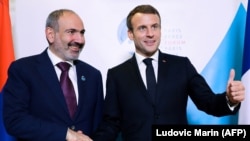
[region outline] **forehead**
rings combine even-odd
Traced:
[[[137,13],[132,17],[131,21],[132,25],[136,26],[140,25],[155,24],[157,23],[160,24],[160,19],[158,15],[156,14],[149,14],[141,13]]]
[[[85,28],[84,27],[83,23],[81,19],[77,14],[69,12],[65,12],[59,19],[58,21],[59,27],[60,28],[65,28],[63,29],[67,28],[66,29],[72,28],[81,30]]]

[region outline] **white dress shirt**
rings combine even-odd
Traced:
[[[143,56],[135,52],[135,55],[139,70],[144,83],[147,88],[146,75],[146,65],[143,61],[146,57]],[[154,59],[152,60],[152,64],[153,66],[156,79],[156,83],[157,82],[158,72],[158,60],[159,52],[158,50],[155,54],[150,57],[150,58]]]
[[[69,77],[71,80],[75,91],[77,102],[78,105],[78,90],[77,81],[76,68],[74,64],[72,63],[74,62],[71,62],[67,61],[67,63],[71,64],[72,67],[70,67],[69,72]],[[51,52],[49,48],[47,51],[49,57],[52,62],[52,63],[54,66],[59,82],[60,80],[61,70],[55,65],[60,62],[64,62],[64,61]]]

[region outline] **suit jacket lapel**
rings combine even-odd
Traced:
[[[140,89],[141,93],[147,100],[148,101],[152,104],[154,104],[154,103],[148,93],[145,85],[142,79],[142,77],[139,70],[135,55],[133,55],[133,56],[130,60],[130,66],[131,64],[130,71],[131,69],[131,74],[133,74],[132,78],[130,79],[133,79],[132,82],[136,81],[135,85],[136,84],[138,84],[138,89]]]
[[[169,82],[165,80],[168,79],[168,73],[169,75],[168,70],[169,72],[168,66],[169,66],[168,64],[170,63],[168,59],[167,61],[167,56],[163,54],[163,53],[159,51],[159,55],[158,68],[158,75],[157,88],[156,103],[157,101],[158,103],[161,98],[161,94],[163,94],[159,91],[157,90],[161,90],[161,87],[165,87],[169,84],[166,84],[166,82]]]
[[[74,62],[74,63],[76,67],[77,78],[78,92],[79,93],[78,98],[78,103],[79,101],[76,113],[76,116],[74,117],[77,117],[79,113],[80,110],[78,110],[84,108],[81,106],[87,105],[83,103],[87,103],[88,102],[84,100],[88,100],[84,97],[86,93],[86,83],[87,79],[86,75],[87,76],[86,72],[84,72],[85,69],[79,65],[80,63],[79,64],[77,60],[75,61]]]
[[[50,92],[51,90],[50,94],[52,94],[56,96],[59,102],[63,106],[58,106],[61,107],[65,107],[63,108],[67,111],[64,112],[68,112],[67,107],[60,84],[58,79],[53,65],[51,61],[48,56],[47,52],[47,48],[45,51],[41,53],[37,60],[38,75],[41,75],[44,80],[45,83],[46,81],[46,86],[47,84]]]

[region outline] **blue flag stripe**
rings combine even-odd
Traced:
[[[243,75],[244,75],[246,71],[250,68],[250,40],[249,42],[250,38],[250,11],[248,10],[247,11],[246,24],[245,35],[244,48],[243,59],[242,74]],[[250,9],[249,8],[250,3],[248,1],[248,5],[247,9]]]

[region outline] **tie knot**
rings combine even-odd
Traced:
[[[147,58],[142,61],[148,66],[152,65],[152,60],[154,59],[150,58]]]
[[[58,69],[61,69],[61,71],[68,71],[71,66],[69,63],[65,62],[61,62],[56,65],[60,68]]]

